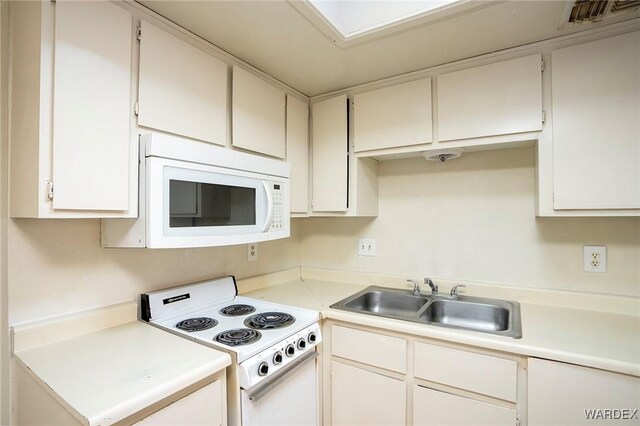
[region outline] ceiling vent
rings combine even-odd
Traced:
[[[570,26],[587,22],[597,22],[620,14],[624,12],[636,11],[640,10],[640,0],[573,0],[565,2],[565,10],[564,14],[565,18],[561,27]]]

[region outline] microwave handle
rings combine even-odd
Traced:
[[[272,193],[270,189],[269,183],[266,181],[262,181],[263,186],[266,193],[267,201],[267,213],[265,222],[263,227],[262,232],[267,232],[271,225],[273,213],[273,198]]]

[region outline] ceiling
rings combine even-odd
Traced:
[[[215,0],[139,0],[142,4],[215,45],[307,95],[313,96],[376,80],[458,60],[588,29],[600,24],[585,24],[570,28],[558,29],[563,20],[564,0],[520,0],[479,2],[471,9],[414,27],[346,47],[340,47],[323,34],[312,22],[287,1]],[[607,24],[638,16],[640,10],[604,22]]]

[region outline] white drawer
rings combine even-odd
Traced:
[[[360,330],[334,325],[331,328],[331,350],[333,355],[378,367],[401,373],[406,373],[406,341],[403,339]]]
[[[414,375],[419,378],[490,396],[507,401],[516,402],[517,388],[517,361],[423,343],[415,343],[415,362]]]

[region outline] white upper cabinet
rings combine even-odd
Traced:
[[[346,212],[348,205],[348,135],[347,98],[345,94],[312,104],[312,203],[314,212]]]
[[[538,131],[542,130],[542,61],[540,53],[525,57],[444,74],[437,77],[437,133],[439,141],[448,141],[496,136]]]
[[[14,52],[21,52],[12,56],[11,142],[11,188],[10,213],[12,217],[98,217],[135,216],[137,212],[137,167],[135,141],[131,134],[133,119],[131,108],[131,64],[134,39],[132,28],[132,13],[109,1],[82,2],[59,0],[51,5],[45,2],[11,2],[11,43]]]
[[[432,136],[431,78],[422,79],[354,95],[354,151],[357,152],[431,143]]]
[[[139,125],[221,145],[226,145],[227,115],[227,64],[198,48],[162,30],[143,20],[141,26],[140,57],[139,105],[138,120]]]
[[[309,107],[308,103],[292,96],[287,96],[286,143],[287,161],[291,166],[290,186],[291,200],[291,213],[302,214],[307,214],[309,210]]]
[[[285,93],[280,89],[240,67],[233,66],[233,94],[232,98],[233,146],[280,158],[285,158]]]
[[[552,51],[551,70],[552,74],[553,152],[553,209],[640,209],[640,31]]]
[[[88,2],[56,1],[53,116],[53,176],[54,188],[53,209],[113,210],[128,210],[128,201],[129,132],[132,31],[132,18],[131,13],[108,2]]]

